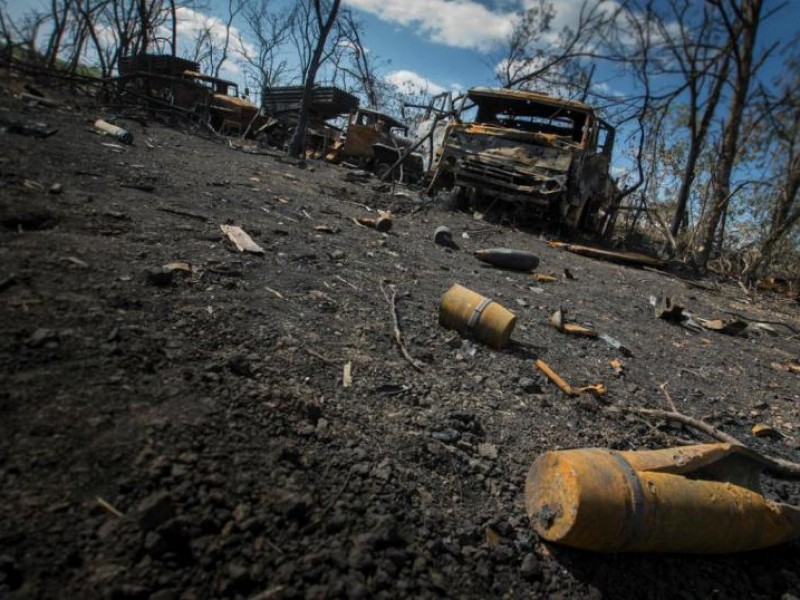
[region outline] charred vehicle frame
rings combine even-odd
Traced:
[[[609,174],[615,129],[599,118],[591,107],[583,103],[529,91],[486,88],[473,88],[467,93],[447,126],[441,146],[434,151],[431,189],[454,189],[467,198],[491,197],[512,203],[526,213],[536,213],[555,218],[569,227],[597,229],[601,226],[600,214],[616,200],[616,187]]]

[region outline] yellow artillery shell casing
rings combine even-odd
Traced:
[[[440,306],[439,321],[442,326],[457,331],[463,335],[469,335],[482,342],[494,348],[501,348],[507,345],[509,341],[516,322],[516,316],[510,311],[496,302],[458,284],[454,284],[442,297]]]
[[[653,452],[619,452],[596,448],[549,452],[537,457],[528,474],[525,493],[526,511],[536,532],[546,540],[578,548],[603,552],[657,552],[724,553],[759,549],[800,536],[800,509],[770,501],[759,493],[729,482],[687,478],[674,472],[637,470],[633,465],[653,460]],[[652,455],[637,461],[636,454]],[[661,452],[677,453],[672,449]]]

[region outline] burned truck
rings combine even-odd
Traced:
[[[350,114],[346,128],[331,147],[326,157],[328,161],[333,163],[348,162],[370,170],[380,177],[387,175],[395,179],[415,181],[423,175],[423,163],[420,154],[406,152],[412,143],[408,136],[408,126],[389,115],[367,108],[359,108]],[[402,155],[406,157],[396,170],[389,172]]]
[[[141,54],[120,58],[118,83],[122,89],[133,91],[143,98],[149,98],[161,105],[165,104],[189,112],[197,118],[206,122],[217,132],[241,135],[254,133],[264,122],[259,107],[240,95],[237,83],[200,73],[198,62],[167,55]]]
[[[609,174],[610,159],[614,140],[614,129],[598,117],[590,106],[580,102],[561,99],[537,92],[479,87],[470,89],[447,127],[441,147],[436,149],[431,174],[431,189],[454,189],[463,198],[474,200],[484,197],[503,200],[513,204],[525,215],[539,215],[554,218],[568,227],[594,229],[600,225],[600,214],[614,201],[616,188]]]

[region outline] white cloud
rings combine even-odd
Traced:
[[[475,0],[410,0],[398,1],[376,0],[346,0],[347,4],[375,15],[382,20],[400,25],[415,27],[433,41],[454,47],[472,49],[485,52],[495,47],[512,32],[514,20],[514,12],[503,11],[493,12]]]
[[[374,15],[383,21],[416,29],[419,34],[435,42],[449,46],[476,50],[485,53],[498,48],[507,39],[518,19],[518,11],[538,6],[540,0],[494,0],[490,8],[478,0],[344,0],[351,6]],[[592,3],[584,7],[585,0],[560,0],[554,2],[555,10],[550,30],[542,35],[542,42],[553,43],[565,27],[575,28],[580,19],[582,8],[591,12]],[[607,17],[620,7],[618,0],[601,0],[596,10]]]
[[[226,31],[226,24],[221,18],[185,7],[178,7],[177,12],[177,37],[185,44],[193,44],[199,35],[206,29],[210,32],[212,44],[217,48],[221,49],[224,44]],[[221,75],[229,77],[241,74],[241,70],[236,61],[242,57],[240,50],[243,46],[249,54],[254,54],[256,50],[254,46],[243,38],[240,32],[235,26],[230,26],[230,39],[228,47],[228,58],[224,64]]]
[[[423,94],[432,95],[437,95],[447,91],[445,88],[422,76],[410,70],[400,70],[387,74],[383,79],[396,88],[402,93],[408,95],[419,95]]]

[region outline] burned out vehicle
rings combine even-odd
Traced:
[[[335,86],[314,86],[311,93],[306,141],[306,155],[310,158],[323,158],[341,134],[343,130],[330,122],[357,109],[359,102],[357,97]],[[287,146],[296,127],[304,90],[303,86],[281,86],[277,87],[266,87],[262,92],[262,108],[269,120],[261,129],[262,136],[261,141],[267,145],[282,148]]]
[[[143,54],[123,58],[119,60],[120,83],[141,96],[191,112],[198,118],[206,121],[217,131],[223,133],[244,134],[256,131],[264,122],[258,106],[239,95],[237,83],[200,73],[199,63],[168,55]]]
[[[360,108],[350,114],[346,128],[331,147],[326,159],[335,163],[346,161],[370,170],[380,176],[384,175],[411,146],[412,142],[408,137],[408,129],[405,124],[390,116],[372,109]],[[391,173],[394,178],[415,181],[423,175],[423,162],[420,154],[410,153],[398,168]]]
[[[599,214],[615,199],[615,185],[608,174],[615,130],[596,116],[592,108],[584,103],[561,99],[537,92],[479,87],[469,90],[452,120],[448,123],[441,147],[436,149],[433,163],[431,188],[436,189],[455,189],[468,198],[491,197],[511,202],[527,213],[538,213],[555,218],[571,228],[596,228],[599,224]]]

